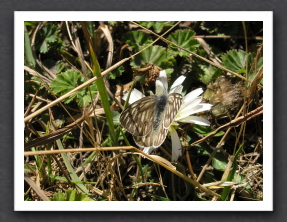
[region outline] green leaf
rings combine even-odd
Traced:
[[[47,42],[55,42],[57,40],[57,36],[53,35],[48,37],[45,39]]]
[[[122,41],[129,45],[130,48],[135,48],[138,52],[140,48],[149,44],[152,43],[152,39],[148,34],[138,31],[130,31],[126,33],[122,36]]]
[[[222,58],[222,65],[227,68],[235,72],[242,73],[246,73],[246,66],[247,56],[248,56],[246,52],[242,51],[230,50],[232,51],[228,51],[227,54],[223,55]]]
[[[51,199],[53,201],[65,201],[65,197],[63,193],[61,192],[57,192],[59,193],[55,193]]]
[[[36,62],[33,55],[31,46],[30,41],[29,35],[25,24],[24,29],[24,53],[27,60],[30,66],[35,67],[36,63]]]
[[[156,21],[155,23],[154,21],[152,25],[156,33],[160,33],[163,29],[165,27],[171,27],[174,23],[175,22],[160,21]]]
[[[237,151],[236,152],[233,158],[232,169],[230,171],[226,181],[232,181],[236,179],[238,179],[234,177],[236,176],[237,178],[236,172],[238,164],[237,163],[237,159],[239,155],[242,151],[244,144],[241,144]],[[230,187],[224,187],[223,192],[222,190],[221,200],[226,201],[228,197],[230,189]]]
[[[49,47],[46,40],[44,40],[41,45],[40,48],[40,52],[43,53],[47,53],[50,48]]]
[[[87,188],[82,183],[82,182],[74,170],[74,168],[72,166],[66,153],[61,153],[61,155],[62,157],[68,172],[71,177],[72,181],[77,184],[75,184],[78,190],[79,191],[83,192],[88,195],[90,195],[90,194]],[[57,140],[56,141],[57,145],[60,150],[64,150],[64,148],[61,140],[59,139]]]
[[[122,66],[120,66],[110,72],[109,75],[109,79],[116,79],[116,78],[121,76],[124,71],[124,67]]]
[[[67,70],[67,71],[56,76],[56,78],[51,82],[50,86],[53,92],[60,95],[61,96],[67,93],[86,81],[84,79],[79,72],[72,70]],[[80,107],[85,106],[89,104],[94,96],[97,90],[96,86],[94,84],[82,90],[77,92],[69,97],[63,100],[65,103],[69,103],[73,100],[77,100],[76,101]],[[90,96],[89,90],[91,91],[91,95]]]
[[[199,80],[203,83],[207,85],[216,79],[221,74],[222,70],[217,68],[212,67],[214,66],[208,65],[209,66],[199,64],[199,66],[202,72],[200,72],[198,73],[199,77]]]
[[[139,54],[134,57],[131,61],[131,66],[134,68],[139,68],[146,64],[154,64],[166,70],[167,74],[171,74],[174,70],[173,68],[176,63],[175,58],[174,60],[173,55],[168,52],[164,47],[156,45],[152,46],[151,46]],[[132,31],[127,33],[122,37],[122,41],[123,41],[128,44],[132,48],[136,50],[134,51],[139,51],[144,48],[152,42],[152,40],[150,36],[145,33],[137,31]]]
[[[252,81],[254,79],[255,75],[262,66],[263,64],[263,59],[264,58],[260,57],[257,62],[257,63],[253,65],[255,66],[252,66],[250,71],[249,72],[248,79]],[[263,84],[263,77],[262,80],[261,79],[260,83]]]
[[[169,22],[167,21],[137,21],[137,23],[149,29],[152,27],[155,31],[156,33],[160,33],[163,29],[165,27],[170,27],[175,23],[170,21]]]
[[[50,199],[53,201],[93,201],[93,200],[89,198],[89,197],[82,193],[77,193],[76,190],[67,190],[65,194],[61,191],[57,193],[55,193],[53,197]]]
[[[51,89],[56,93],[61,93],[62,95],[67,93],[79,85],[80,83],[81,76],[79,72],[73,70],[69,70],[65,72],[56,76],[56,77],[52,82],[50,85]],[[75,94],[68,98],[69,101],[73,99],[76,95],[77,94]],[[78,91],[77,93],[79,93]]]
[[[36,25],[40,22],[36,21],[24,21],[24,24],[27,26],[31,26]]]
[[[215,130],[210,128],[210,127],[201,126],[201,125],[194,124],[192,128],[192,130],[196,133],[206,136],[213,132]],[[225,132],[222,131],[218,132],[218,133],[213,136],[215,137],[219,137],[224,135],[224,133]]]
[[[185,30],[178,30],[173,33],[171,33],[167,39],[172,42],[182,47],[183,48],[193,52],[195,52],[197,47],[199,46],[199,44],[197,40],[192,37],[195,35],[195,32],[191,30],[187,30],[187,29]],[[169,52],[176,56],[176,55],[189,57],[190,55],[189,53],[177,48],[173,47],[171,48],[170,48]]]
[[[119,120],[120,114],[118,111],[112,111],[112,113],[113,121],[115,125],[119,125],[120,124]]]
[[[36,167],[37,166],[29,165],[29,168],[25,163],[24,165],[24,171],[28,173],[32,172],[31,169],[35,171],[37,170]]]
[[[94,37],[94,22],[90,21],[86,21],[85,23],[88,31],[91,38],[92,40]]]
[[[234,178],[233,176],[232,182],[238,183],[242,182],[244,178],[243,177],[243,176],[237,173],[234,173]]]
[[[53,180],[58,180],[68,182],[68,180],[64,177],[51,174],[47,174],[47,177]]]
[[[164,47],[155,45],[148,48],[139,54],[134,57],[131,62],[131,66],[134,68],[138,68],[147,63],[154,64],[160,67],[161,67],[162,64],[167,64],[168,60],[170,60],[170,65],[173,64],[174,60],[174,58],[169,55]]]
[[[168,76],[170,76],[168,75],[174,72],[174,68],[176,65],[176,60],[172,57],[169,58],[164,60],[160,63],[160,67],[164,70],[166,71],[167,75]]]
[[[108,21],[108,25],[109,23],[112,27],[113,26],[118,23],[124,23],[121,21]]]
[[[96,79],[96,83],[98,91],[100,95],[102,106],[104,109],[109,129],[109,135],[111,138],[114,146],[116,146],[118,141],[117,141],[115,128],[114,127],[111,110],[109,102],[108,95],[105,83],[103,77],[101,76],[101,69],[96,55],[92,46],[92,44],[90,36],[88,33],[87,28],[84,22],[81,22],[83,31],[87,42],[88,43],[90,55],[92,60],[93,68],[93,75],[96,76],[100,76],[100,77]]]
[[[57,61],[56,66],[56,73],[59,74],[59,73],[67,71],[69,67],[67,64],[62,61]]]
[[[152,198],[156,199],[154,200],[165,201],[172,201],[168,198],[155,195],[152,195]]]
[[[213,159],[212,160],[212,166],[217,170],[224,171],[226,169],[227,163],[226,158],[223,158],[225,157],[221,154],[217,153]]]
[[[254,62],[255,54],[246,53],[245,51],[241,51],[231,50],[226,53],[226,54],[222,56],[222,65],[227,68],[231,70],[240,74],[246,74],[248,70],[248,72],[251,77],[255,74],[254,73],[258,71],[263,64],[263,58],[259,58],[258,62],[257,62],[256,66],[254,66]],[[246,67],[247,65],[248,63],[248,67]]]
[[[36,49],[39,49],[41,53],[46,53],[51,49],[59,50],[64,49],[65,45],[63,41],[58,37],[58,35],[60,31],[57,26],[56,26],[51,23],[46,23],[39,31],[37,34],[36,43],[35,42]]]
[[[242,34],[242,22],[238,21],[235,22],[235,21],[228,22],[224,21],[225,22],[215,21],[217,22],[211,21],[207,21],[205,22],[201,22],[200,27],[201,29],[206,31],[206,33],[219,36],[229,35],[233,36],[237,36]]]
[[[63,59],[68,61],[66,62],[73,64],[74,66],[81,65],[79,58],[64,50],[62,50],[60,51],[61,55],[65,58]]]

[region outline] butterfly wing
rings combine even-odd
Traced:
[[[139,147],[144,148],[148,148],[146,147],[152,148],[156,148],[160,146],[164,141],[167,135],[169,126],[170,126],[178,112],[183,102],[183,98],[181,94],[175,93],[173,93],[168,96],[168,100],[166,106],[164,115],[163,120],[159,126],[156,130],[153,129],[150,133],[144,136],[138,136],[134,135],[133,137],[135,142]]]
[[[165,112],[165,115],[163,121],[163,125],[165,129],[168,129],[171,124],[176,116],[183,102],[183,98],[181,94],[175,93],[173,93],[169,95],[167,105]]]
[[[152,131],[153,125],[153,121],[155,109],[156,101],[156,96],[148,96],[141,99],[130,105],[121,113],[120,118],[120,122],[121,124],[127,131],[135,136],[144,136],[148,134]]]
[[[161,124],[157,131],[153,131],[147,135],[145,136],[139,137],[141,136],[133,136],[133,138],[135,142],[139,147],[144,148],[148,147],[151,148],[156,148],[160,146],[165,140],[168,130],[163,127],[163,124]]]
[[[156,148],[160,146],[164,141],[168,132],[168,129],[178,112],[183,102],[183,98],[181,94],[173,93],[168,96],[168,100],[165,107],[163,119],[158,126],[154,128],[154,117],[156,113],[156,107],[157,97],[153,96],[145,97],[139,100],[127,107],[127,109],[123,111],[120,117],[120,122],[123,127],[129,132],[133,135],[134,140],[137,145],[142,148]]]

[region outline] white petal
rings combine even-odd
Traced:
[[[133,89],[133,90],[130,95],[129,102],[129,104],[131,104],[144,97],[146,96],[138,90],[137,89]],[[126,101],[128,94],[128,92],[121,98]]]
[[[191,108],[187,108],[183,107],[177,115],[175,119],[177,122],[180,119],[185,117],[188,116],[192,115],[192,114],[201,112],[206,111],[211,109],[212,105],[210,104],[205,103],[201,103]]]
[[[170,93],[172,93],[178,90],[177,88],[179,87],[183,87],[182,86],[183,81],[186,79],[186,76],[181,75],[183,76],[178,77],[175,81],[170,88]]]
[[[184,103],[180,109],[180,110],[177,115],[175,119],[176,119],[176,121],[179,119],[186,117],[194,113],[197,113],[197,110],[202,107],[200,106],[199,108],[198,105],[201,101],[201,98],[197,98],[193,100],[188,103]]]
[[[180,140],[178,135],[176,131],[173,127],[170,127],[170,132],[172,143],[172,161],[177,161],[178,158],[181,154],[182,156],[182,148]]]
[[[197,88],[199,89],[196,89],[185,95],[184,99],[184,103],[188,103],[192,100],[196,98],[201,94],[203,93],[203,92],[202,88]]]
[[[207,103],[201,103],[195,107],[193,108],[196,108],[198,113],[201,112],[206,111],[211,109],[212,105]]]
[[[181,94],[182,92],[183,87],[184,86],[180,85],[179,86],[175,88],[172,90],[171,89],[169,93],[177,93]]]
[[[162,82],[163,86],[167,93],[168,86],[167,75],[165,70],[163,70],[161,71],[160,72],[158,79]]]
[[[207,126],[211,125],[209,124],[211,123],[207,120],[201,117],[195,116],[190,116],[183,118],[179,120],[178,121],[178,122],[193,123],[200,125]]]
[[[162,82],[163,81],[157,80],[156,81],[156,95],[158,96],[166,92],[166,91]]]
[[[191,108],[192,108],[197,105],[202,101],[202,98],[200,97],[196,97],[192,99],[187,100],[189,101],[184,101],[184,102],[181,107],[181,111],[183,109],[186,109],[186,107]]]
[[[156,148],[147,147],[146,146],[143,150],[144,153],[149,154]]]

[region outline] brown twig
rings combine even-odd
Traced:
[[[24,174],[24,179],[32,188],[40,198],[44,201],[50,201],[50,199],[46,196],[41,188],[37,185],[36,184],[25,172]]]
[[[263,114],[263,106],[261,106],[256,109],[248,113],[244,116],[238,117],[237,119],[233,120],[230,122],[222,126],[221,126],[214,131],[208,135],[197,141],[191,144],[190,147],[195,146],[195,145],[200,143],[208,139],[216,134],[220,131],[228,127],[235,127],[239,125],[243,122],[245,122],[259,115]]]
[[[79,124],[84,120],[84,116],[81,117],[71,124],[45,136],[40,137],[33,140],[27,143],[26,142],[24,146],[26,151],[29,148],[38,146],[53,142],[54,141],[60,138],[72,130],[78,127],[78,123]]]
[[[186,150],[186,157],[188,168],[192,177],[192,179],[197,180],[196,176],[194,172],[191,164],[190,157],[188,150]]]

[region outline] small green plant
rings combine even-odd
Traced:
[[[60,31],[57,26],[51,23],[46,23],[38,33],[38,35],[36,43],[36,49],[40,51],[40,53],[46,54],[45,53],[52,49],[55,50],[60,50],[65,48],[65,45],[61,38],[59,38],[58,34],[59,36]]]
[[[53,92],[58,95],[60,96],[65,94],[77,87],[85,82],[85,78],[78,72],[73,70],[68,70],[65,72],[57,75],[55,79],[51,82],[50,86]],[[69,103],[73,100],[75,100],[80,107],[86,106],[89,105],[92,100],[97,92],[97,87],[93,84],[89,87],[77,92],[68,98],[63,101],[68,104]]]
[[[51,199],[53,201],[93,201],[92,199],[88,197],[84,194],[83,193],[79,193],[75,190],[70,190],[70,189],[63,193],[62,191],[55,193]]]

